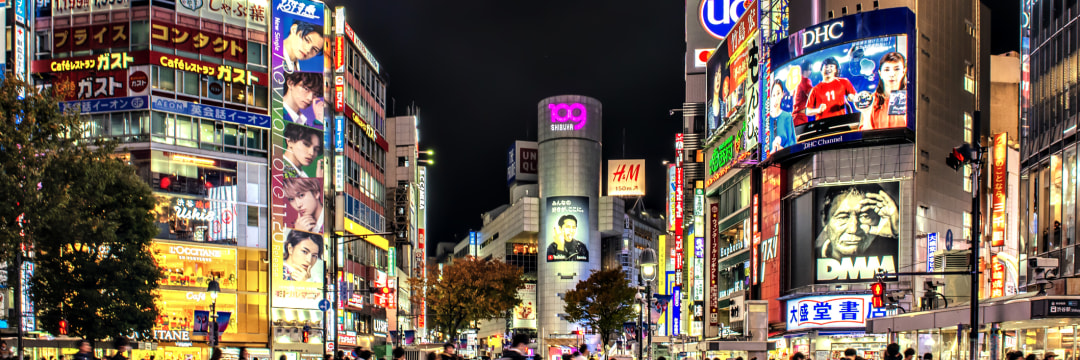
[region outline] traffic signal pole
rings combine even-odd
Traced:
[[[970,360],[979,360],[978,348],[979,322],[979,288],[980,284],[978,270],[981,240],[980,235],[980,195],[981,189],[980,176],[984,150],[979,144],[981,135],[972,136],[972,147],[975,155],[971,161],[972,169],[971,177],[972,187],[972,229],[971,244],[972,258],[970,275],[971,279],[971,296],[970,317],[969,346]],[[980,123],[982,115],[976,111],[973,117],[973,128],[981,131]]]

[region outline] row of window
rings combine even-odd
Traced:
[[[1021,158],[1026,159],[1053,143],[1058,141],[1076,126],[1075,116],[1077,107],[1080,106],[1080,80],[1078,75],[1080,40],[1080,26],[1074,21],[1044,43],[1034,48],[1030,58],[1029,68],[1030,72],[1030,99],[1026,109],[1027,118],[1023,125]]]
[[[360,190],[366,196],[379,203],[384,202],[386,190],[384,184],[377,180],[375,176],[367,171],[352,159],[345,157],[344,162],[345,167],[344,171],[346,180],[348,184]]]
[[[368,206],[357,198],[346,193],[344,194],[345,212],[345,217],[373,231],[378,232],[385,231],[385,218],[383,214]]]
[[[151,84],[154,89],[165,91],[173,91],[177,93],[210,100],[224,101],[256,107],[262,109],[268,109],[268,90],[266,86],[250,84],[247,85],[233,82],[223,82],[210,77],[192,72],[182,71],[156,65],[151,67]]]
[[[375,100],[380,108],[385,108],[386,100],[386,85],[379,79],[378,75],[363,58],[360,52],[351,46],[346,46],[347,53],[345,57],[347,60],[347,71],[361,81],[361,85],[365,87]],[[385,133],[385,125],[380,116],[373,124],[380,133]],[[376,119],[373,117],[365,117],[365,119]]]
[[[267,157],[269,131],[265,129],[240,125],[218,121],[156,111],[152,111],[150,118],[150,135],[153,142],[217,151],[261,157]]]
[[[377,170],[381,172],[385,169],[386,151],[382,149],[376,141],[367,136],[361,127],[354,122],[350,121],[345,121],[346,125],[345,134],[346,143],[356,151],[360,153],[363,158],[376,166]]]

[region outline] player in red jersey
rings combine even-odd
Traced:
[[[836,76],[839,72],[839,64],[836,58],[825,58],[822,64],[822,81],[813,87],[809,95],[806,110],[806,115],[821,119],[847,114],[846,101],[856,102],[857,98],[857,93],[849,80]]]

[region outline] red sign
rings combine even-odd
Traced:
[[[747,39],[752,39],[751,35],[758,29],[758,7],[756,3],[746,7],[744,13],[739,19],[726,38],[728,46],[728,54],[733,55],[736,51]]]
[[[51,81],[53,84],[65,82],[72,82],[77,90],[64,100],[81,100],[120,97],[124,97],[128,96],[128,70],[117,70],[115,71],[79,71],[54,74],[55,75]]]
[[[781,294],[780,282],[782,271],[782,264],[778,255],[778,250],[780,219],[780,185],[781,171],[779,167],[772,166],[764,169],[763,174],[761,218],[760,222],[762,239],[759,256],[761,263],[761,298],[768,301],[769,315],[769,324],[785,323],[785,310],[782,302],[778,300]]]
[[[336,36],[334,44],[334,64],[335,72],[339,73],[344,72],[345,65],[344,44],[344,36]]]
[[[1000,133],[993,137],[992,191],[992,238],[991,245],[995,247],[1005,246],[1006,230],[1006,196],[1008,176],[1007,156],[1008,152],[1007,142],[1008,140],[1007,133]]]
[[[995,257],[992,257],[991,290],[990,297],[1000,297],[1004,296],[1005,282],[1005,265]]]
[[[244,39],[223,36],[222,34],[198,30],[177,25],[157,24],[151,24],[151,40],[153,45],[159,45],[193,53],[220,58],[240,63],[247,63],[246,45],[247,43]]]
[[[344,85],[345,81],[342,75],[335,76],[334,99],[334,106],[336,112],[342,112],[345,106],[344,93]]]
[[[709,263],[711,268],[709,272],[709,320],[710,326],[719,326],[719,320],[718,306],[719,302],[719,288],[718,284],[719,274],[719,247],[719,204],[713,203],[709,205],[709,217],[710,221],[709,240],[708,246],[709,252]]]
[[[752,240],[751,255],[751,273],[752,283],[756,285],[759,283],[759,274],[758,272],[759,256],[760,232],[758,227],[759,203],[759,194],[754,194],[752,198],[751,221]]]
[[[130,28],[127,22],[122,23],[100,24],[62,29],[54,29],[53,34],[53,53],[115,48],[128,48]]]

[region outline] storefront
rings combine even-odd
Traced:
[[[1008,351],[1022,351],[1025,355],[1034,354],[1040,359],[1053,352],[1060,359],[1073,359],[1080,349],[1077,339],[1080,321],[1080,296],[1038,296],[1034,293],[1024,293],[1013,296],[997,298],[992,302],[980,304],[979,359],[1003,359]],[[868,327],[871,331],[882,334],[895,334],[899,346],[915,348],[920,354],[931,353],[936,359],[969,358],[968,332],[966,324],[970,324],[969,307],[958,307],[886,317],[870,321]]]
[[[843,358],[846,349],[855,349],[860,356],[868,360],[882,360],[882,352],[889,341],[888,335],[868,333],[865,328],[868,320],[889,315],[884,308],[873,308],[871,301],[871,294],[853,294],[834,294],[805,296],[787,299],[785,312],[787,330],[782,339],[777,339],[775,354],[787,356],[799,352],[818,360],[837,360]]]

